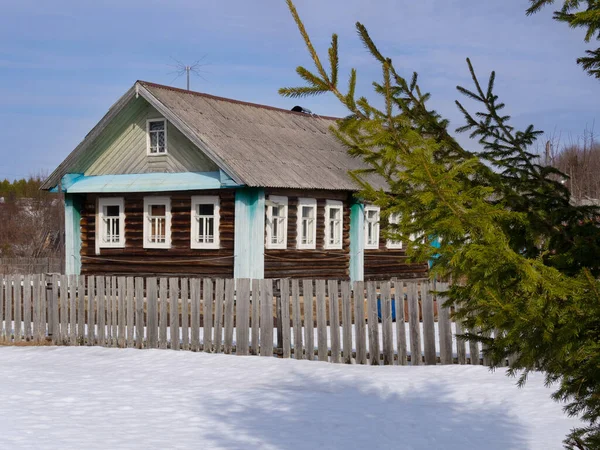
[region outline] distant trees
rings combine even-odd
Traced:
[[[61,229],[63,209],[60,196],[39,190],[44,177],[40,175],[14,181],[4,180],[0,182],[0,257],[8,258],[27,257],[60,257],[59,239]]]

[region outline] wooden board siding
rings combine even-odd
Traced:
[[[393,278],[405,279],[426,278],[428,275],[428,268],[427,264],[410,264],[406,262],[407,258],[405,250],[401,249],[388,249],[386,246],[386,240],[380,234],[379,249],[365,250],[364,268],[365,280],[381,280]]]
[[[107,195],[88,194],[85,199],[81,213],[82,265],[82,274],[134,274],[138,276],[149,276],[174,274],[184,276],[233,277],[234,231],[234,190],[216,190],[212,191],[134,194],[113,195],[125,197],[125,228],[126,248],[100,249],[100,255],[95,254],[95,227],[97,198]],[[190,235],[191,219],[190,212],[192,195],[220,195],[220,249],[190,249]],[[171,241],[172,245],[170,249],[143,249],[143,197],[153,195],[169,196],[171,200],[172,221],[171,226]]]
[[[267,189],[265,193],[267,200],[270,195],[284,196],[288,197],[288,220],[287,249],[265,249],[265,278],[316,278],[349,279],[350,218],[351,192],[334,191]],[[316,250],[296,249],[297,241],[297,210],[298,198],[313,198],[317,200],[317,211]],[[324,250],[325,210],[326,200],[337,200],[343,202],[343,250]]]
[[[167,154],[161,155],[148,156],[146,146],[146,120],[163,116],[145,101],[142,97],[135,99],[118,114],[111,123],[98,137],[87,151],[70,171],[92,175],[162,172],[205,172],[218,170],[217,166],[209,159],[176,128],[171,123],[167,123]]]

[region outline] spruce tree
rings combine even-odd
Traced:
[[[456,317],[480,332],[463,337],[487,343],[487,354],[494,365],[500,365],[511,355],[510,374],[520,374],[520,383],[524,383],[530,371],[544,371],[548,382],[559,383],[554,398],[567,401],[566,412],[581,415],[590,427],[574,431],[566,444],[578,448],[597,448],[600,444],[600,286],[586,265],[555,243],[559,229],[570,216],[588,220],[591,212],[572,207],[560,182],[561,174],[536,164],[528,150],[538,133],[531,127],[522,131],[515,130],[501,113],[503,105],[493,92],[493,73],[486,89],[482,89],[469,61],[474,90],[459,88],[460,92],[481,102],[485,109],[473,115],[461,106],[467,121],[465,128],[482,141],[485,152],[478,154],[464,150],[448,132],[448,122],[427,106],[429,95],[420,88],[417,73],[406,79],[396,69],[392,61],[381,53],[362,24],[356,24],[359,37],[381,68],[382,81],[373,83],[375,94],[383,100],[383,108],[377,108],[371,100],[355,95],[357,71],[351,70],[346,89],[339,86],[338,38],[334,34],[328,54],[329,66],[327,70],[316,52],[291,0],[286,0],[315,65],[314,73],[301,66],[296,71],[307,84],[299,88],[280,88],[281,95],[293,97],[330,93],[346,106],[350,114],[331,129],[352,154],[365,160],[369,169],[351,173],[361,187],[361,197],[380,206],[384,220],[392,214],[400,214],[400,224],[387,226],[386,233],[394,239],[410,242],[411,235],[421,235],[406,250],[413,261],[423,261],[436,257],[430,275],[456,280],[448,294],[449,303],[459,307]],[[368,184],[369,173],[377,173],[387,181],[389,190],[377,190]],[[589,227],[592,238],[598,240],[598,228]],[[432,239],[440,240],[440,248],[430,246]],[[558,254],[564,257],[559,265],[553,257]]]

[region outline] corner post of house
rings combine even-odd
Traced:
[[[364,204],[355,201],[351,206],[350,213],[350,278],[352,282],[357,281],[364,281],[364,250],[365,246],[364,239]]]
[[[80,227],[81,213],[81,206],[82,202],[80,196],[71,194],[65,193],[64,199],[65,209],[64,219],[65,229],[65,274],[69,275],[73,274],[78,276],[81,272],[81,231]]]
[[[258,188],[241,188],[236,190],[235,201],[235,218],[234,253],[235,257],[234,264],[234,278],[264,279],[265,219],[265,196],[264,189]]]

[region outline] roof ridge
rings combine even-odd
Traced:
[[[319,118],[329,120],[340,120],[340,117],[327,116],[316,114],[311,115],[306,113],[289,110],[273,106],[249,102],[223,97],[217,96],[210,94],[195,91],[191,91],[174,87],[141,80],[136,81],[142,85],[168,90],[185,94],[199,96],[213,100],[222,101],[270,110],[306,117]]]

